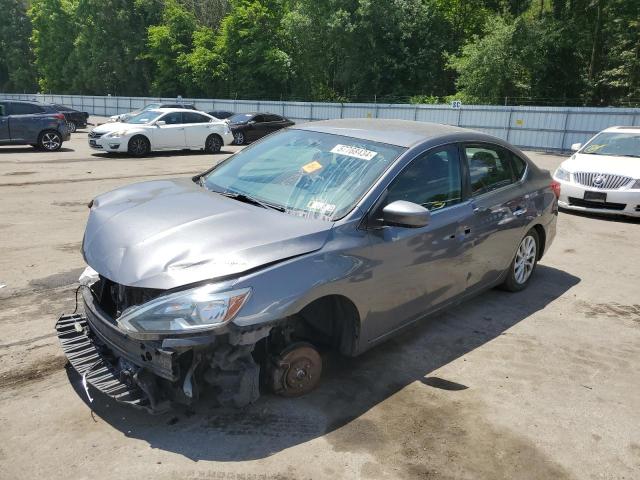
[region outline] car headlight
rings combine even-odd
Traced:
[[[120,138],[127,135],[128,132],[125,130],[126,131],[122,131],[112,132],[105,135],[106,138]]]
[[[231,321],[238,313],[247,300],[251,292],[251,288],[220,292],[221,285],[210,284],[159,297],[144,304],[124,311],[117,321],[119,326],[125,331],[151,333],[176,333],[195,332],[217,328]]]
[[[629,188],[633,189],[640,189],[640,179],[637,179],[634,184]]]
[[[558,180],[566,181],[570,181],[570,172],[567,171],[561,168],[558,168],[554,174],[554,177]]]

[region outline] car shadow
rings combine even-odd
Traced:
[[[63,147],[55,151],[49,151],[45,150],[37,149],[28,145],[24,146],[8,147],[0,147],[0,153],[23,153],[27,152],[32,153],[48,154],[53,154],[61,152],[71,152],[75,151],[74,149]]]
[[[587,218],[591,218],[610,222],[623,223],[636,224],[640,224],[640,217],[632,217],[621,215],[611,214],[611,215],[593,212],[586,212],[574,210],[567,209],[560,207],[559,209],[563,214],[567,214],[573,216]]]
[[[103,159],[114,160],[120,159],[123,160],[152,160],[156,158],[165,158],[179,156],[216,156],[226,154],[230,155],[237,152],[237,150],[222,149],[217,153],[208,153],[201,150],[177,150],[154,152],[143,157],[136,157],[126,153],[92,152],[91,156]]]
[[[323,354],[324,364],[323,379],[318,389],[304,397],[291,399],[265,394],[254,404],[243,409],[214,408],[210,394],[205,393],[193,408],[178,408],[168,413],[156,416],[117,403],[92,389],[94,401],[90,404],[94,414],[128,437],[143,440],[152,447],[176,453],[194,460],[211,460],[232,462],[259,459],[332,432],[348,424],[409,385],[418,382],[419,388],[448,390],[453,395],[462,390],[485,388],[481,379],[471,385],[464,385],[452,380],[429,375],[434,371],[484,345],[544,308],[581,281],[575,275],[540,264],[536,274],[526,291],[514,294],[497,290],[490,290],[461,305],[441,314],[423,320],[394,338],[356,358],[345,358],[335,354]],[[78,395],[87,401],[79,376],[69,367],[68,375]]]

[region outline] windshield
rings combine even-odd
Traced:
[[[153,109],[159,108],[161,104],[157,103],[153,103],[147,105],[139,111],[142,112],[147,111]]]
[[[235,123],[239,123],[249,121],[253,116],[253,114],[247,113],[243,114],[236,114],[232,116],[229,118],[230,122]]]
[[[606,132],[598,134],[579,152],[584,154],[599,155],[626,156],[631,157],[640,157],[640,133],[612,132]]]
[[[283,208],[286,213],[299,216],[327,220],[336,220],[347,214],[383,172],[405,149],[395,146],[349,137],[302,130],[288,130],[273,135],[258,143],[243,150],[222,163],[204,178],[204,186],[213,191],[247,195],[267,204]]]
[[[147,111],[144,111],[128,118],[127,118],[125,123],[136,124],[146,124],[151,122],[157,119],[163,112],[151,110]]]

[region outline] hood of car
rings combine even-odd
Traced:
[[[234,200],[206,190],[188,179],[153,181],[130,185],[99,196],[93,202],[83,242],[83,254],[87,264],[102,275],[113,281],[124,285],[149,288],[168,289],[196,282],[235,275],[272,263],[320,249],[326,241],[331,231],[332,223],[297,217]]]
[[[131,124],[120,122],[113,122],[111,123],[106,123],[95,127],[92,131],[96,133],[103,134],[119,131],[118,132],[129,130],[137,129],[145,125]]]
[[[636,179],[640,179],[640,158],[634,157],[626,157],[603,155],[597,155],[576,153],[562,164],[562,168],[571,172],[585,172],[611,174],[626,176]]]

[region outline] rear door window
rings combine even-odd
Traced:
[[[35,114],[42,113],[44,110],[40,106],[28,103],[23,103],[17,102],[15,103],[11,103],[11,115],[18,115]]]
[[[474,197],[509,185],[513,183],[515,179],[511,167],[511,154],[505,149],[496,145],[480,144],[482,145],[464,145],[464,150],[468,165],[470,180],[471,193]]]
[[[186,112],[182,112],[183,122],[184,123],[207,123],[211,120],[207,117],[203,115],[198,113]]]
[[[511,152],[512,163],[512,167],[515,175],[516,180],[521,180],[525,172],[527,165],[525,161],[517,155]]]

